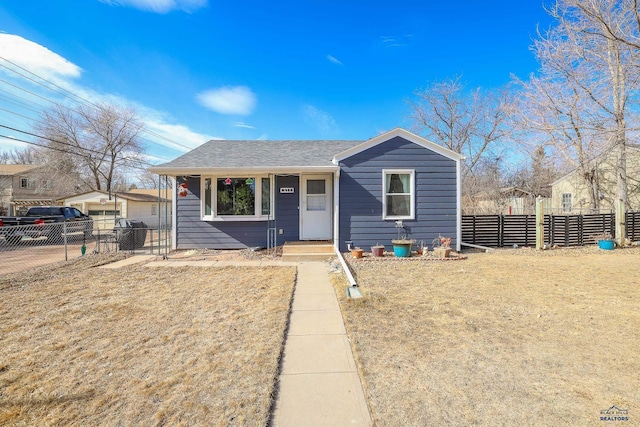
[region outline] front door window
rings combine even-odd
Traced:
[[[309,179],[307,182],[307,189],[306,196],[307,200],[306,206],[308,211],[322,211],[326,210],[326,181],[323,179],[319,180],[313,179]]]

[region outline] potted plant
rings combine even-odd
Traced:
[[[356,247],[352,249],[351,248],[351,253],[354,258],[362,258],[363,256],[364,251],[360,247]]]
[[[379,243],[376,243],[376,245],[371,246],[371,252],[374,257],[383,257],[384,253],[384,249],[385,249],[384,245],[380,245]]]
[[[438,238],[434,239],[433,243],[434,249],[434,255],[438,257],[445,258],[449,257],[451,249],[450,245],[451,243],[451,237],[438,236]]]
[[[607,250],[613,250],[615,247],[615,242],[612,237],[611,233],[602,233],[594,237],[597,242],[600,249]]]
[[[414,239],[408,239],[405,235],[401,238],[392,240],[393,250],[394,248],[394,253],[396,257],[411,257],[411,250],[412,246],[415,241]]]

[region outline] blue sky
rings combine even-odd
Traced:
[[[49,100],[71,102],[16,74],[14,63],[90,101],[108,100],[134,106],[151,132],[144,135],[152,161],[167,161],[211,138],[238,139],[366,139],[396,127],[410,128],[408,101],[416,89],[460,75],[469,87],[495,88],[507,83],[512,73],[524,78],[537,67],[529,47],[539,25],[545,29],[551,22],[539,1],[502,0],[414,1],[397,0],[393,2],[337,0],[321,1],[153,0],[21,0],[0,2],[0,124],[25,130]],[[0,151],[15,146],[15,142],[0,138]],[[2,129],[0,134],[26,138],[21,134]]]

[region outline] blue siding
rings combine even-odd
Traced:
[[[275,196],[276,200],[275,205],[275,215],[276,239],[277,245],[280,245],[287,241],[295,241],[299,240],[299,176],[276,176]],[[280,193],[281,187],[290,187],[294,188],[294,193]],[[279,229],[283,229],[283,235],[278,234]]]
[[[207,248],[212,249],[240,249],[250,247],[265,247],[267,240],[267,221],[240,221],[236,222],[224,221],[216,221],[206,222],[201,219],[200,177],[188,177],[188,192],[186,197],[176,197],[176,206],[177,249]]]
[[[187,197],[176,197],[176,206],[177,248],[182,249],[202,248],[215,249],[240,249],[250,247],[267,247],[267,221],[202,221],[201,213],[200,177],[188,177]],[[299,239],[299,178],[295,176],[276,177],[275,196],[276,229],[283,229],[283,235],[276,234],[276,239],[278,246],[288,240],[294,241]],[[294,194],[280,194],[279,187],[294,187]]]
[[[387,251],[392,249],[391,240],[398,237],[395,220],[382,220],[382,194],[383,188],[382,169],[415,169],[416,198],[415,203],[416,214],[414,220],[403,220],[404,230],[408,237],[431,245],[432,240],[439,235],[452,237],[452,248],[457,245],[456,239],[457,235],[456,162],[437,153],[410,142],[400,137],[396,137],[341,161],[339,231],[340,238],[339,245],[341,252],[346,250],[345,241],[350,241],[366,250],[372,245],[378,243],[385,245]]]

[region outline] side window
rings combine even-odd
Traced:
[[[572,210],[572,193],[563,193],[562,196],[562,211],[565,212],[571,212]]]
[[[415,191],[414,170],[383,170],[383,219],[413,219],[415,216]]]

